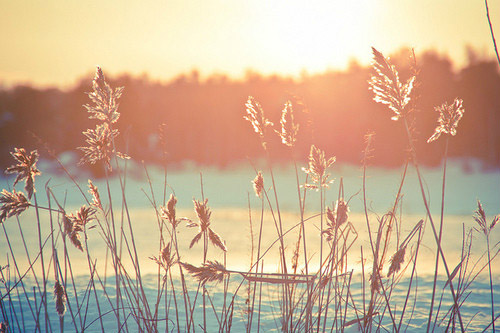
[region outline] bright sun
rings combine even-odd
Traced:
[[[287,1],[265,1],[257,23],[261,31],[260,36],[265,36],[264,44],[265,54],[270,55],[265,59],[261,59],[265,66],[284,72],[299,72],[304,68],[313,71],[322,71],[329,67],[343,67],[348,63],[352,54],[361,54],[372,43],[373,29],[372,21],[375,16],[375,11],[374,1],[335,1],[321,0],[311,1],[289,0]]]

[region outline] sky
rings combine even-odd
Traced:
[[[308,0],[146,0],[142,1],[120,0],[0,0],[0,86],[30,83],[39,86],[71,87],[83,75],[90,75],[98,64],[107,74],[118,75],[125,72],[165,81],[197,69],[203,78],[213,74],[227,74],[234,78],[241,78],[250,70],[268,74],[278,74],[297,77],[304,73],[312,74],[330,69],[344,69],[355,59],[362,64],[370,63],[372,45],[387,55],[404,47],[414,48],[417,53],[431,48],[448,55],[460,66],[466,63],[465,45],[471,46],[483,55],[493,57],[494,53],[484,2],[479,0]],[[488,0],[495,34],[500,41],[500,0]]]

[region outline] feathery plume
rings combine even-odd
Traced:
[[[210,226],[210,222],[211,212],[207,204],[208,204],[208,199],[206,199],[202,202],[197,200],[193,200],[194,205],[195,207],[195,211],[198,217],[200,224],[199,223],[200,230],[201,232],[205,232],[209,227]]]
[[[25,189],[28,195],[28,200],[31,199],[32,195],[35,191],[34,182],[35,176],[40,175],[40,171],[36,168],[36,164],[39,156],[37,150],[33,150],[28,154],[24,148],[15,148],[15,151],[10,153],[18,163],[11,166],[6,169],[5,174],[12,174],[16,173],[17,176],[14,182],[14,186],[20,181],[25,180]]]
[[[476,222],[477,222],[479,226],[481,231],[487,236],[499,221],[500,219],[500,215],[495,216],[489,226],[486,220],[486,215],[484,210],[479,200],[477,202],[478,206],[477,210],[475,212],[473,217]]]
[[[292,105],[290,101],[286,101],[280,120],[281,127],[281,131],[275,131],[281,137],[282,143],[288,146],[294,146],[299,127],[299,125],[294,123],[294,115]]]
[[[113,90],[106,81],[103,73],[100,67],[97,67],[95,76],[92,83],[93,91],[88,93],[89,99],[96,105],[84,105],[84,106],[90,114],[89,119],[96,119],[109,124],[116,123],[120,116],[117,110],[119,105],[118,100],[121,96],[124,88],[120,87]]]
[[[89,178],[88,183],[89,189],[88,191],[90,195],[91,193],[92,198],[92,202],[89,204],[93,207],[97,209],[103,210],[102,204],[99,193],[97,188]]]
[[[334,210],[330,209],[330,207],[327,207],[327,225],[326,229],[321,232],[327,235],[327,241],[332,241],[335,236],[335,230],[343,224],[347,222],[348,218],[349,208],[346,202],[342,198],[336,202]]]
[[[155,256],[149,258],[154,261],[161,267],[166,271],[168,271],[170,267],[174,265],[177,261],[175,258],[175,253],[172,253],[171,247],[171,243],[167,243],[167,244],[160,253],[160,254],[159,258],[153,257]]]
[[[264,188],[264,182],[263,177],[261,171],[259,171],[257,175],[252,182],[256,196],[260,198],[262,197],[262,192]]]
[[[167,219],[173,227],[174,228],[178,225],[179,221],[176,220],[176,210],[175,206],[177,202],[177,199],[172,193],[167,203],[167,207],[162,207],[162,213],[163,211],[162,217]]]
[[[197,224],[193,224],[193,222],[189,219],[185,217],[176,218],[176,210],[175,206],[177,202],[177,198],[172,194],[171,194],[166,207],[161,207],[161,218],[168,220],[174,229],[179,225],[181,221],[186,221],[189,223],[189,227],[197,226]]]
[[[18,216],[28,208],[30,204],[24,193],[20,192],[16,192],[14,188],[12,192],[9,192],[4,188],[1,193],[0,202],[0,223],[2,223],[8,218],[14,216]]]
[[[375,94],[374,100],[379,103],[386,104],[395,114],[391,119],[396,121],[406,114],[406,108],[410,100],[410,96],[415,80],[415,76],[413,76],[404,84],[400,82],[398,73],[394,66],[390,64],[389,60],[384,57],[382,53],[372,47],[373,57],[374,55],[373,66],[376,74],[372,76],[369,82],[370,88]]]
[[[387,276],[390,277],[391,275],[396,273],[400,271],[401,267],[401,266],[404,262],[405,253],[406,249],[406,245],[398,249],[395,254],[391,257],[390,262],[392,264],[390,264]]]
[[[80,232],[84,231],[85,227],[88,223],[94,219],[95,211],[92,207],[86,207],[84,204],[76,214],[70,213],[72,214],[64,214],[63,218],[64,232],[69,238],[72,244],[78,249],[83,252],[83,247],[80,238]]]
[[[215,246],[219,248],[226,253],[227,249],[225,245],[224,242],[220,236],[214,231],[210,228],[208,228],[208,233],[209,239],[212,243]]]
[[[249,96],[247,101],[245,105],[246,105],[246,111],[247,115],[243,118],[249,121],[252,125],[255,132],[260,136],[263,141],[264,137],[264,133],[265,127],[274,125],[273,123],[265,118],[263,109],[259,103],[251,96]],[[262,143],[265,148],[264,140]]]
[[[193,200],[196,212],[200,223],[192,222],[187,227],[193,227],[198,226],[199,230],[198,234],[193,238],[190,244],[190,248],[199,241],[204,234],[208,233],[208,237],[211,242],[214,246],[218,247],[226,253],[227,249],[223,241],[219,235],[214,231],[210,227],[210,220],[211,212],[207,204],[209,199],[206,199],[202,202],[197,200]]]
[[[306,188],[318,190],[321,187],[328,187],[329,184],[333,182],[333,180],[328,180],[330,174],[326,173],[327,168],[329,168],[336,160],[335,156],[328,159],[325,158],[325,153],[318,148],[312,145],[310,150],[309,159],[309,168],[303,168],[303,171],[308,174],[311,178],[313,184],[305,184]]]
[[[223,264],[222,264],[217,261],[211,261],[209,260],[200,267],[197,267],[186,263],[182,263],[182,266],[191,274],[203,285],[208,282],[216,281],[217,282],[222,282],[225,275],[229,275],[229,271],[227,271]]]
[[[60,317],[63,317],[65,313],[66,309],[66,295],[63,287],[57,279],[54,286],[54,297],[56,301],[55,303],[57,312]]]
[[[374,272],[369,274],[370,287],[373,293],[374,292],[379,292],[380,290],[381,285],[380,284],[380,274],[378,270],[379,269],[372,271]]]
[[[87,137],[86,142],[89,147],[78,147],[77,149],[81,150],[84,154],[79,163],[81,165],[86,164],[84,163],[94,164],[102,160],[104,161],[106,167],[111,171],[112,169],[110,162],[114,152],[116,156],[125,159],[130,159],[128,155],[113,151],[113,140],[119,133],[117,129],[111,130],[108,125],[105,123],[97,125],[95,130],[91,128],[82,133]]]
[[[445,103],[440,106],[434,108],[439,114],[438,125],[435,130],[434,134],[427,140],[427,143],[433,142],[439,138],[442,133],[451,134],[449,135],[455,136],[458,123],[464,114],[464,110],[462,106],[463,100],[456,98],[451,106]]]
[[[72,221],[73,225],[73,228],[79,230],[77,231],[82,231],[84,230],[84,226],[86,225],[96,217],[94,217],[95,213],[95,209],[83,205],[80,209],[80,210],[76,212],[76,215],[72,213],[72,214],[68,215],[68,218]]]

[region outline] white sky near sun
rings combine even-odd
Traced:
[[[297,76],[304,71],[311,73],[332,69],[343,69],[354,59],[365,65],[370,62],[372,45],[387,55],[403,47],[413,47],[417,52],[433,48],[439,52],[448,54],[460,65],[466,62],[465,46],[470,45],[489,56],[494,54],[484,3],[478,0],[343,0],[246,0],[152,0],[140,1],[118,0],[43,0],[0,0],[0,86],[31,82],[37,85],[69,86],[82,75],[92,72],[97,64],[110,74],[130,73],[134,75],[145,73],[155,79],[167,80],[177,75],[196,69],[205,77],[213,73],[227,74],[236,78],[241,77],[250,69],[267,74],[274,73]],[[489,5],[495,33],[500,41],[500,0],[490,0]]]

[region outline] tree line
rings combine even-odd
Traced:
[[[402,124],[391,120],[391,114],[385,106],[375,103],[367,84],[373,70],[353,62],[346,70],[302,75],[298,80],[275,75],[265,76],[255,72],[248,72],[244,79],[237,80],[221,75],[214,75],[202,80],[196,71],[175,78],[168,82],[159,82],[143,77],[122,76],[107,79],[113,87],[124,86],[125,90],[120,100],[119,149],[137,160],[159,163],[179,164],[186,160],[223,167],[238,162],[263,156],[262,148],[249,123],[243,119],[247,97],[252,95],[262,106],[267,117],[277,125],[286,100],[292,101],[296,119],[300,125],[298,142],[293,151],[280,145],[278,136],[269,132],[268,145],[278,162],[290,160],[291,153],[298,159],[306,159],[311,144],[317,145],[329,155],[335,155],[338,161],[358,164],[362,160],[366,133],[375,133],[370,163],[382,166],[398,166],[410,158],[403,153],[407,145]],[[403,80],[416,73],[418,83],[413,94],[412,128],[417,139],[415,143],[420,161],[427,165],[439,165],[444,147],[444,140],[426,144],[437,124],[438,113],[433,108],[446,102],[451,104],[457,96],[464,101],[465,114],[458,127],[458,134],[450,141],[449,157],[478,157],[486,166],[500,167],[500,74],[495,60],[471,56],[467,65],[456,70],[448,56],[427,50],[413,60],[405,50],[390,56]],[[86,93],[91,91],[91,77],[86,77],[70,89],[44,89],[28,86],[19,86],[0,90],[0,164],[2,168],[11,164],[9,153],[15,147],[38,148],[43,157],[42,144],[56,152],[75,151],[76,147],[85,146],[82,131],[95,126],[82,105],[90,103]],[[102,166],[92,167],[94,173],[99,174]]]

